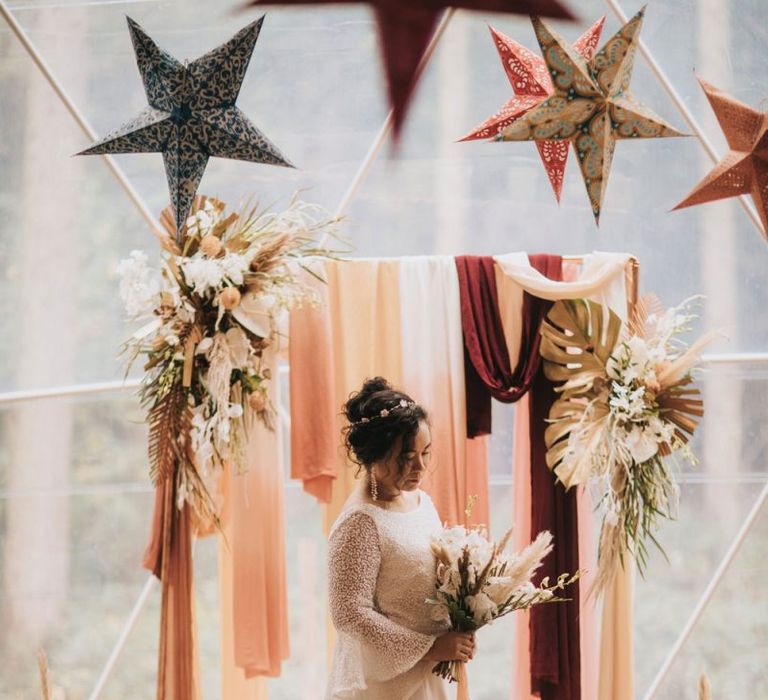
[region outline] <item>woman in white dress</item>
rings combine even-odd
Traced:
[[[433,616],[436,608],[425,601],[434,594],[435,562],[430,546],[431,536],[442,527],[431,498],[418,488],[429,460],[430,432],[426,411],[405,394],[392,388],[383,378],[368,379],[360,391],[352,395],[344,408],[349,424],[345,430],[347,451],[365,475],[332,527],[329,540],[329,606],[337,637],[325,700],[448,700],[447,682],[430,672],[433,666],[440,660],[470,660],[474,653],[474,635],[449,631],[449,620]]]

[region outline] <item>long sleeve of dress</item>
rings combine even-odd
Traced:
[[[431,647],[436,637],[412,630],[392,620],[377,610],[374,594],[381,561],[381,555],[377,527],[371,516],[359,511],[353,511],[334,528],[329,541],[329,601],[331,616],[338,631],[348,635],[361,644],[363,660],[368,680],[385,681],[406,672],[417,664]]]

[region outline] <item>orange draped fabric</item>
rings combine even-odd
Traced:
[[[324,513],[324,526],[327,533],[355,484],[356,466],[348,462],[342,444],[342,406],[352,392],[358,390],[366,378],[381,374],[397,387],[402,384],[400,338],[399,260],[351,260],[347,261],[324,261],[313,265],[313,270],[327,281],[326,290],[316,287],[323,303],[315,307],[307,307],[291,312],[289,347],[291,370],[291,475],[302,480],[305,490],[327,504]]]
[[[221,697],[234,700],[268,700],[266,679],[260,677],[247,679],[244,670],[235,664],[235,639],[234,588],[232,550],[220,537],[218,554],[220,623],[221,661]],[[231,479],[228,473],[221,477],[221,490],[225,505],[225,511],[222,515],[222,526],[228,537],[231,537],[231,520],[226,510],[226,505],[231,497]]]
[[[526,394],[515,405],[513,436],[513,542],[515,550],[519,551],[531,542],[531,494],[530,471],[530,440],[529,423],[530,417],[529,398]],[[531,690],[530,667],[530,613],[526,611],[514,614],[514,656],[510,700],[527,700],[534,697]]]
[[[197,700],[200,696],[197,650],[197,637],[195,628],[192,556],[192,526],[190,508],[187,503],[180,511],[176,507],[174,480],[169,477],[157,486],[150,538],[142,564],[161,580],[162,588],[158,665],[157,700]]]

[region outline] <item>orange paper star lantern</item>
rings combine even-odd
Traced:
[[[699,82],[707,97],[727,140],[729,151],[674,210],[705,203],[746,194],[751,195],[762,222],[764,236],[768,236],[768,113],[760,112],[735,99],[700,78]]]
[[[543,59],[525,47],[489,25],[490,31],[514,94],[500,110],[459,141],[466,141],[495,138],[503,129],[553,94],[554,90],[548,68]],[[550,140],[535,142],[558,203],[562,192],[563,177],[571,142]],[[591,59],[597,48],[605,21],[604,15],[573,44],[573,48],[586,60]]]

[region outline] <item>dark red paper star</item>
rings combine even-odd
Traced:
[[[285,5],[365,2],[373,7],[376,16],[384,65],[387,77],[390,100],[394,114],[394,134],[398,135],[403,124],[408,104],[418,78],[419,66],[442,11],[449,7],[473,10],[535,15],[545,17],[573,19],[574,16],[561,0],[252,0],[246,6],[269,4]]]

